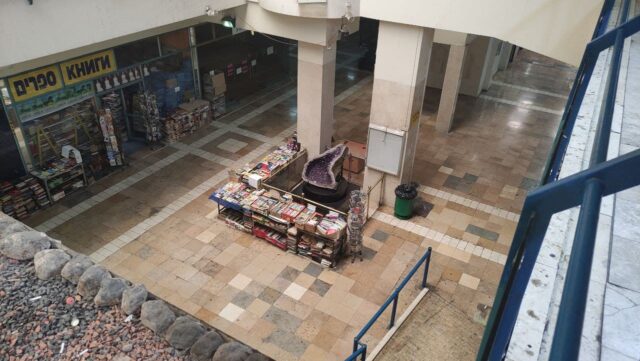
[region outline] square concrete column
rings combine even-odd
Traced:
[[[392,205],[395,198],[394,191],[397,185],[411,181],[416,148],[419,136],[419,128],[434,33],[434,29],[381,21],[379,27],[379,31],[374,78],[370,123],[391,130],[404,132],[405,136],[400,162],[398,175],[385,174],[383,191],[381,193],[379,185],[372,189],[370,197],[370,205],[382,199],[384,204]],[[384,173],[368,166],[365,170],[364,185],[365,191],[377,184]]]
[[[333,116],[336,55],[336,46],[335,42],[329,47],[301,42],[298,45],[297,106],[297,128],[298,140],[307,150],[311,158],[331,146],[331,140],[334,130],[334,120]]]
[[[446,67],[445,74],[436,121],[436,130],[440,133],[446,134],[451,130],[453,123],[455,110],[461,82],[463,70],[465,54],[467,49],[466,45],[450,45],[449,53]]]

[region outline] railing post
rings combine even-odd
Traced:
[[[430,263],[431,253],[431,247],[428,247],[428,255],[426,259],[425,264],[422,282],[422,288],[426,288],[427,286],[427,281],[428,271]]]
[[[358,347],[358,342],[357,338],[354,337],[353,346],[353,352],[355,353],[357,351]]]
[[[395,322],[396,313],[399,294],[396,294],[393,303],[391,317],[389,327],[387,328],[391,329],[394,326]]]
[[[361,361],[365,361],[366,360],[367,350],[367,344],[362,344],[363,348],[363,351],[361,355],[362,355],[361,360]]]
[[[556,324],[549,360],[578,360],[585,314],[592,263],[603,188],[603,184],[597,179],[589,179],[586,185],[571,253]]]

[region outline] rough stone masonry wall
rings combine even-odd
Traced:
[[[139,317],[142,324],[164,339],[175,349],[177,354],[198,361],[210,360],[217,361],[260,361],[269,359],[251,348],[203,325],[198,321],[149,294],[143,284],[132,285],[124,279],[112,276],[104,267],[95,264],[86,256],[64,248],[60,242],[49,237],[44,233],[35,231],[18,221],[0,212],[0,254],[13,260],[25,262],[33,261],[36,276],[41,280],[68,282],[77,286],[76,291],[78,295],[67,302],[92,302],[98,307],[119,307],[122,313],[129,316],[129,321],[133,317]],[[7,285],[1,284],[9,281],[0,276],[0,291]],[[0,298],[9,296],[1,292]]]

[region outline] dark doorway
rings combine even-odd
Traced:
[[[18,148],[11,130],[3,105],[0,103],[0,180],[12,180],[20,177],[26,174],[22,161],[19,154]]]

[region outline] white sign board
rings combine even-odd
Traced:
[[[367,166],[380,171],[394,175],[398,175],[400,171],[401,161],[403,156],[405,137],[406,132],[399,130],[389,129],[385,127],[378,126],[374,124],[370,124],[369,129],[367,152]]]

